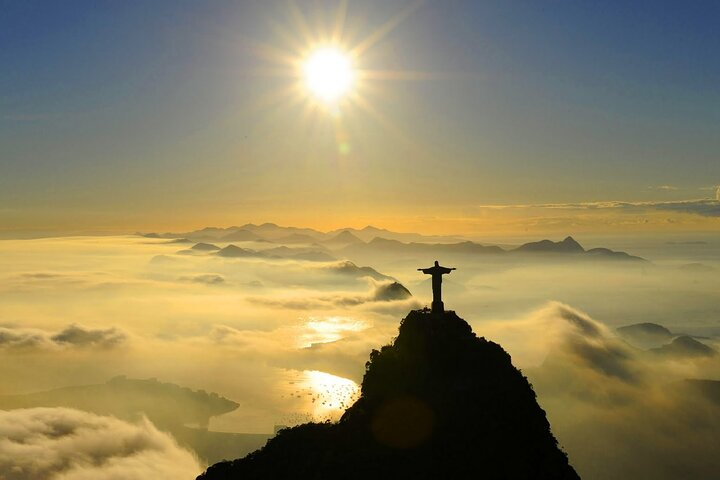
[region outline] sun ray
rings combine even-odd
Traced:
[[[395,123],[378,110],[372,106],[368,100],[361,96],[354,97],[354,105],[361,109],[373,118],[373,120],[382,126],[395,137],[399,140],[416,155],[422,155],[427,153],[427,149],[422,147],[422,143],[413,140],[411,136]]]
[[[270,23],[270,29],[281,41],[284,45],[284,48],[293,53],[293,61],[296,61],[298,57],[302,56],[309,42],[309,41],[299,37],[290,29],[285,25],[274,21]]]
[[[393,17],[378,28],[358,44],[353,47],[350,52],[353,56],[358,57],[381,40],[399,25],[403,21],[418,9],[424,2],[423,0],[419,0],[410,4],[404,8]]]
[[[331,37],[331,42],[334,44],[340,44],[342,41],[342,37],[344,30],[347,17],[348,0],[341,0],[339,3],[338,8],[336,13],[335,22],[333,30]]]
[[[478,74],[455,72],[442,72],[422,71],[400,70],[357,70],[356,74],[358,78],[368,80],[412,81],[433,80],[457,80],[465,78],[477,78]]]
[[[416,141],[379,108],[387,103],[385,97],[389,92],[381,87],[384,82],[427,81],[466,77],[467,74],[413,70],[375,70],[362,63],[368,60],[367,53],[422,5],[424,1],[413,1],[368,34],[362,35],[363,25],[355,21],[350,21],[348,0],[339,0],[336,9],[309,13],[301,9],[295,0],[288,0],[286,23],[271,23],[271,28],[280,43],[275,45],[259,43],[251,44],[255,55],[267,61],[269,66],[252,70],[250,74],[263,77],[284,77],[294,80],[288,87],[265,96],[257,102],[258,108],[270,110],[263,123],[281,119],[282,114],[293,108],[299,115],[299,125],[305,126],[307,134],[327,135],[329,125],[334,128],[338,155],[348,155],[353,144],[358,144],[366,128],[353,128],[351,123],[375,122],[414,152],[421,153],[425,147],[421,141]]]
[[[304,16],[298,7],[294,0],[288,0],[288,9],[301,37],[302,45],[313,45],[317,40],[313,34]]]

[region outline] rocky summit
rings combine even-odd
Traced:
[[[532,387],[500,345],[475,335],[468,323],[452,312],[432,313],[426,310],[411,311],[401,323],[398,336],[392,344],[371,352],[362,384],[361,398],[348,409],[338,423],[310,423],[282,430],[261,449],[241,459],[216,463],[197,479],[203,480],[246,479],[466,479],[579,479],[553,435],[545,413],[538,404]]]

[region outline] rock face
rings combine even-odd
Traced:
[[[203,480],[288,478],[331,479],[366,479],[370,478],[405,479],[479,478],[486,479],[579,479],[554,438],[544,412],[538,405],[532,388],[525,377],[512,365],[510,356],[497,344],[475,336],[468,324],[454,313],[432,314],[426,311],[412,311],[401,323],[399,335],[393,344],[371,352],[363,381],[361,398],[347,410],[338,423],[307,424],[282,431],[263,448],[242,459],[215,464],[198,478]]]

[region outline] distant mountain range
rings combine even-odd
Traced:
[[[714,348],[701,342],[698,338],[704,339],[704,337],[695,337],[682,333],[673,333],[667,328],[659,324],[646,322],[616,328],[620,337],[633,346],[646,350],[650,353],[678,359],[700,357],[713,357],[718,353]]]
[[[178,251],[177,254],[182,255],[214,255],[227,258],[254,258],[277,259],[289,259],[319,262],[331,262],[338,259],[329,253],[325,248],[319,245],[312,247],[295,247],[279,246],[262,250],[258,250],[247,248],[243,248],[233,244],[230,244],[222,248],[216,245],[204,242],[200,242],[188,249]]]
[[[404,243],[397,240],[378,237],[367,243],[354,243],[338,251],[351,259],[355,255],[374,253],[399,254],[419,254],[431,256],[476,255],[536,255],[563,255],[571,258],[613,260],[647,262],[643,258],[630,255],[624,252],[615,251],[605,248],[595,248],[586,250],[576,241],[571,236],[557,243],[549,240],[527,243],[513,249],[504,249],[498,246],[490,245],[484,245],[470,241],[466,241],[455,243],[420,243],[416,242]]]
[[[361,229],[344,228],[327,232],[323,232],[309,228],[287,227],[280,226],[273,223],[266,223],[259,225],[250,223],[240,226],[233,226],[225,228],[209,227],[194,231],[178,233],[140,233],[147,238],[163,238],[172,239],[185,238],[194,241],[228,242],[237,241],[269,241],[282,244],[309,244],[317,242],[326,242],[330,244],[347,244],[359,241],[367,242],[377,237],[381,237],[406,242],[426,242],[449,243],[461,241],[462,238],[455,236],[424,235],[416,233],[395,232],[371,226],[367,226]]]
[[[382,253],[389,254],[417,254],[433,256],[446,255],[505,254],[526,255],[551,255],[561,254],[573,258],[646,262],[643,258],[607,248],[586,249],[571,236],[557,242],[547,239],[526,243],[515,248],[483,244],[451,236],[429,236],[416,233],[400,233],[370,226],[360,229],[346,228],[328,232],[322,232],[308,228],[284,227],[271,223],[259,225],[249,224],[225,228],[209,227],[190,232],[160,234],[156,233],[139,234],[149,238],[168,238],[174,243],[189,241],[200,242],[188,251],[178,252],[189,254],[199,250],[205,251],[218,250],[217,255],[227,257],[267,257],[292,258],[316,261],[332,261],[341,257],[354,259],[364,254]],[[277,244],[276,248],[257,247],[245,248],[230,244],[222,248],[209,242],[227,243],[234,242],[257,242]]]

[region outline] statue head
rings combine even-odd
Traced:
[[[439,262],[436,260],[434,263],[435,266],[439,266]]]

